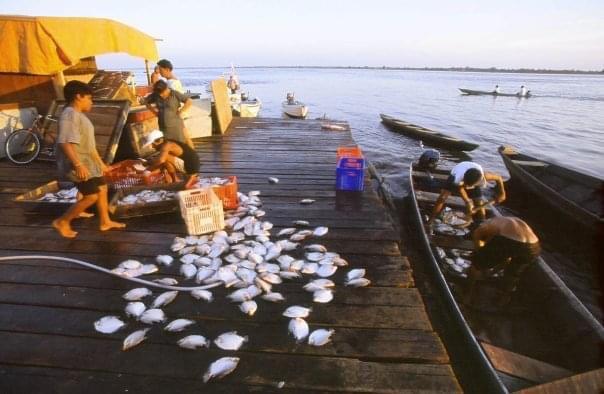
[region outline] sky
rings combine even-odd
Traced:
[[[238,66],[366,66],[534,68],[604,70],[604,0],[423,0],[419,1],[361,0],[234,0],[134,1],[0,0],[0,12],[5,14],[102,17],[120,21],[163,41],[157,42],[161,57],[167,58],[180,67],[221,67],[233,63]],[[124,55],[100,56],[97,60],[100,67],[111,68],[141,67],[141,61]]]

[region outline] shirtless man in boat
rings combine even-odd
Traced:
[[[186,187],[191,186],[197,182],[200,163],[199,158],[195,150],[186,144],[178,141],[165,139],[163,133],[159,130],[153,130],[147,137],[143,147],[151,146],[155,150],[160,152],[159,158],[153,164],[147,168],[147,171],[165,171],[169,183],[178,181],[178,173],[186,174]]]
[[[499,301],[500,306],[508,304],[511,298],[511,293],[515,291],[521,275],[524,270],[536,262],[541,250],[539,240],[527,223],[516,217],[493,217],[484,222],[472,234],[475,250],[472,257],[472,265],[468,273],[469,281],[467,292],[464,298],[464,303],[471,304],[476,281],[488,278],[491,274],[504,269],[505,294]]]
[[[480,165],[473,162],[465,161],[454,166],[446,183],[445,187],[441,190],[428,222],[428,226],[432,225],[434,220],[440,213],[444,207],[447,199],[451,194],[457,194],[462,198],[466,206],[466,216],[469,224],[472,220],[473,216],[477,215],[479,220],[484,219],[486,213],[485,210],[487,203],[483,203],[481,187],[485,187],[488,182],[496,182],[495,190],[497,195],[493,202],[500,203],[504,201],[506,197],[502,176],[496,174],[484,171]]]

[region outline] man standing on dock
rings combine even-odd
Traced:
[[[506,196],[502,177],[497,174],[485,172],[479,164],[473,162],[465,161],[458,164],[452,168],[450,175],[440,193],[427,224],[431,226],[435,218],[439,215],[443,208],[448,197],[452,194],[457,194],[464,200],[466,207],[466,216],[469,223],[475,214],[479,214],[479,219],[484,219],[485,215],[485,205],[482,200],[482,194],[481,187],[486,186],[487,182],[496,182],[495,190],[497,194],[494,202],[500,203],[504,201]]]
[[[71,220],[80,217],[85,210],[96,203],[99,216],[101,231],[125,227],[124,223],[115,222],[110,219],[108,211],[108,190],[103,178],[103,172],[106,167],[98,153],[95,142],[94,127],[91,122],[84,114],[92,109],[92,89],[85,83],[75,80],[67,83],[64,88],[64,96],[67,104],[60,116],[56,149],[55,147],[56,157],[60,178],[74,182],[77,189],[83,197],[78,201],[61,217],[53,221],[52,225],[63,237],[74,238],[78,234],[71,227]]]
[[[463,301],[468,304],[472,302],[475,284],[477,280],[485,279],[497,271],[504,270],[505,295],[498,301],[501,306],[508,304],[511,298],[512,292],[516,290],[522,272],[537,260],[541,250],[539,240],[527,223],[516,217],[507,217],[501,216],[484,221],[473,233],[473,240],[476,247],[472,257],[472,265],[469,271],[469,283],[467,292]]]

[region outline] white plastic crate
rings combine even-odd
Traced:
[[[178,192],[178,199],[181,213],[187,228],[188,235],[200,235],[224,229],[224,216],[222,202],[213,191],[210,186],[205,188],[187,190]]]

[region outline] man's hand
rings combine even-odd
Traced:
[[[84,165],[80,164],[79,166],[75,167],[75,173],[77,177],[80,181],[84,181],[88,179],[90,175],[89,171]]]

